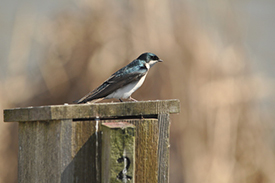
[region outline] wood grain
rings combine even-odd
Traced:
[[[101,173],[101,179],[103,183],[110,183],[108,182],[117,183],[125,182],[130,183],[135,183],[135,138],[136,134],[134,125],[126,122],[113,122],[111,123],[103,123],[101,127],[102,133],[102,153],[101,160],[102,164]]]
[[[19,120],[19,170],[18,179],[20,183],[53,182],[62,183],[85,182],[101,182],[102,150],[102,124],[122,122],[128,122],[135,125],[136,136],[135,141],[135,176],[133,180],[136,182],[156,182],[165,183],[169,182],[169,140],[170,122],[169,115],[180,111],[178,100],[166,100],[160,101],[135,102],[82,105],[54,106],[46,106],[31,108],[25,108],[9,109],[4,111],[6,121]],[[98,123],[98,130],[96,133],[96,116]]]
[[[129,118],[137,116],[144,116],[148,115],[170,113],[168,114],[176,113],[180,113],[180,102],[176,99],[171,100],[160,100],[152,101],[130,102],[108,103],[80,104],[70,105],[62,105],[44,106],[34,107],[20,108],[8,109],[4,110],[4,122],[20,122],[43,121],[53,120],[70,119],[75,119],[73,120],[82,119],[92,119],[100,116],[101,119],[106,118],[119,118],[124,117]]]

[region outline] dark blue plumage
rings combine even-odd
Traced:
[[[122,68],[110,76],[104,83],[94,90],[76,102],[79,103],[85,103],[96,99],[107,98],[116,98],[120,100],[127,98],[134,100],[130,95],[135,91],[142,85],[145,78],[149,70],[154,64],[158,62],[163,62],[155,54],[151,53],[143,53],[143,54],[126,66]]]

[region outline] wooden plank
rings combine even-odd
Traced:
[[[71,161],[70,144],[70,140],[66,134],[69,134],[71,129],[70,125],[72,120],[65,120],[63,121],[45,122],[23,123],[19,124],[19,165],[18,179],[20,183],[34,183],[39,182],[43,183],[50,182],[60,182],[61,174]]]
[[[135,181],[138,182],[147,182],[154,183],[158,182],[158,175],[159,167],[158,169],[159,162],[158,155],[159,141],[160,139],[158,119],[129,119],[125,120],[119,120],[121,121],[129,122],[130,123],[135,125],[136,127],[136,138],[135,145],[136,143],[135,152],[136,156],[135,157],[136,163],[135,172]],[[118,120],[107,120],[106,119],[105,124],[109,122],[117,122]]]
[[[76,122],[72,122],[72,120],[57,120],[49,122],[35,122],[31,123],[23,122],[19,123],[19,170],[18,179],[20,183],[38,183],[36,182],[44,183],[53,182],[59,183],[67,182],[65,183],[82,182],[100,182],[100,166],[101,144],[100,137],[96,137],[95,132],[95,121]],[[98,140],[98,149],[96,146],[96,140]],[[97,136],[101,136],[99,132]]]
[[[135,183],[135,126],[129,123],[125,122],[114,122],[112,123],[105,123],[101,125],[102,133],[102,160],[101,179],[103,183],[119,183],[124,182]]]
[[[102,119],[125,117],[129,118],[139,116],[154,115],[168,113],[180,113],[180,104],[179,100],[174,99],[172,100],[160,100],[152,101],[130,102],[106,103],[85,104],[63,105],[44,106],[36,107],[18,108],[12,109],[8,109],[4,110],[4,122],[19,122],[42,121],[56,120],[67,119],[75,119],[73,120],[82,119],[94,119],[98,115]]]
[[[159,114],[158,119],[158,127],[160,131],[159,132],[159,136],[158,153],[157,158],[158,156],[158,182],[161,183],[168,183],[169,181],[169,152],[170,144],[169,140],[170,136],[170,123],[169,114]]]
[[[157,119],[144,119],[140,120],[136,120],[131,122],[136,125],[137,132],[136,145],[136,182],[147,182],[154,183],[158,182],[158,176],[157,178],[158,168],[158,160],[157,156],[159,139],[159,134],[158,123]]]
[[[71,169],[73,172],[73,182],[81,182],[85,183],[94,182],[100,182],[101,152],[101,133],[96,132],[96,121],[76,121],[72,123],[71,147],[72,155],[72,160],[68,167],[69,173]],[[100,120],[97,125],[100,126]]]

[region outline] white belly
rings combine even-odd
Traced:
[[[145,74],[140,80],[129,84],[117,90],[111,94],[104,98],[108,99],[111,98],[121,99],[125,99],[129,98],[132,94],[134,92],[142,85],[144,81],[147,74]]]

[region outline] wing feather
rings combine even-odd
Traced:
[[[148,70],[144,64],[140,60],[135,60],[123,68],[119,70],[109,77],[104,83],[94,90],[76,102],[79,103],[85,103],[89,101],[97,99],[106,97],[107,96],[118,89],[140,79],[141,79],[141,77],[145,75]]]

